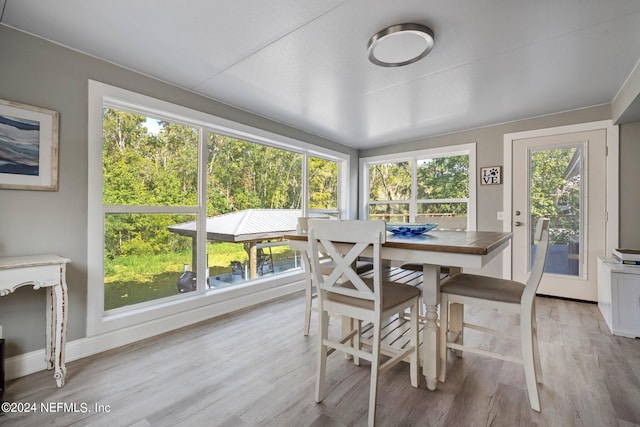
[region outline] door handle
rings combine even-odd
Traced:
[[[523,223],[519,221],[515,221],[514,224],[516,226],[522,226],[523,224]]]

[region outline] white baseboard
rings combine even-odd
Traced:
[[[68,342],[66,346],[65,357],[66,362],[70,362],[167,332],[258,304],[266,302],[299,291],[303,288],[303,282],[297,281],[236,298],[205,306],[196,309],[114,331],[86,338],[79,339]],[[47,369],[45,359],[45,348],[8,358],[5,362],[5,377],[7,381]]]

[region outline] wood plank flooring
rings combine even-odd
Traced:
[[[369,376],[368,363],[357,368],[338,353],[329,357],[326,400],[320,404],[314,402],[316,338],[315,313],[310,336],[303,337],[304,296],[300,293],[280,300],[208,321],[68,364],[67,385],[57,388],[50,372],[41,372],[8,382],[5,398],[9,402],[36,403],[37,412],[0,415],[0,426],[277,426],[366,426]],[[537,306],[543,377],[540,393],[542,412],[538,414],[529,408],[522,366],[469,354],[459,360],[450,352],[448,378],[435,392],[428,391],[423,382],[418,390],[410,386],[408,365],[402,363],[380,377],[377,421],[379,426],[626,426],[640,425],[640,340],[612,336],[594,304],[538,297]],[[517,324],[517,317],[496,317],[495,312],[468,311],[466,315],[475,320],[511,328]],[[44,412],[39,405],[43,403],[67,404],[57,412]],[[480,344],[502,345],[493,337]],[[331,328],[339,331],[339,322],[332,319]],[[469,332],[466,339],[483,341]],[[110,411],[97,412],[95,404]],[[73,404],[77,405],[78,412],[68,411]]]

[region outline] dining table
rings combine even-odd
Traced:
[[[409,263],[418,263],[423,265],[422,299],[426,309],[424,317],[423,335],[421,352],[423,373],[428,390],[436,390],[441,366],[446,360],[439,360],[439,316],[438,307],[440,296],[441,266],[448,266],[451,273],[459,272],[463,269],[479,269],[501,254],[503,250],[509,246],[512,236],[511,232],[474,231],[432,230],[425,234],[415,235],[397,235],[387,232],[381,248],[381,258],[390,262]],[[306,252],[308,245],[306,233],[286,233],[283,238],[289,240],[289,246],[294,249]]]

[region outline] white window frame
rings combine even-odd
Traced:
[[[159,323],[165,319],[196,310],[203,312],[202,316],[214,317],[216,310],[199,310],[209,305],[222,303],[226,305],[224,312],[243,308],[261,302],[262,295],[275,288],[287,285],[300,279],[302,272],[283,273],[271,278],[261,278],[236,286],[218,290],[205,290],[204,285],[200,285],[199,292],[177,295],[104,312],[104,270],[103,259],[104,237],[104,214],[122,211],[120,207],[102,205],[102,131],[103,109],[106,106],[147,115],[151,117],[202,128],[199,139],[199,202],[197,206],[125,207],[126,212],[143,213],[177,213],[196,214],[199,222],[197,234],[198,268],[197,277],[206,277],[206,191],[206,164],[207,140],[205,132],[213,132],[302,154],[303,159],[302,214],[306,215],[308,208],[307,164],[309,155],[338,162],[338,178],[339,182],[338,207],[340,217],[349,218],[349,186],[347,180],[349,175],[350,161],[349,155],[321,147],[302,141],[222,118],[89,79],[88,91],[88,252],[87,336],[89,337],[154,321]],[[184,326],[195,321],[173,319],[176,326]]]
[[[477,208],[476,185],[476,143],[463,144],[429,149],[359,158],[359,171],[360,177],[359,181],[360,219],[368,219],[370,205],[369,196],[369,166],[373,164],[393,163],[406,161],[412,164],[412,181],[411,196],[409,200],[393,201],[379,201],[379,203],[409,204],[410,221],[414,221],[417,214],[417,205],[426,201],[422,199],[417,199],[417,161],[427,158],[437,158],[462,155],[469,155],[469,191],[467,221],[467,229],[474,232],[477,228],[476,212]],[[430,202],[446,202],[449,200],[429,199]]]

